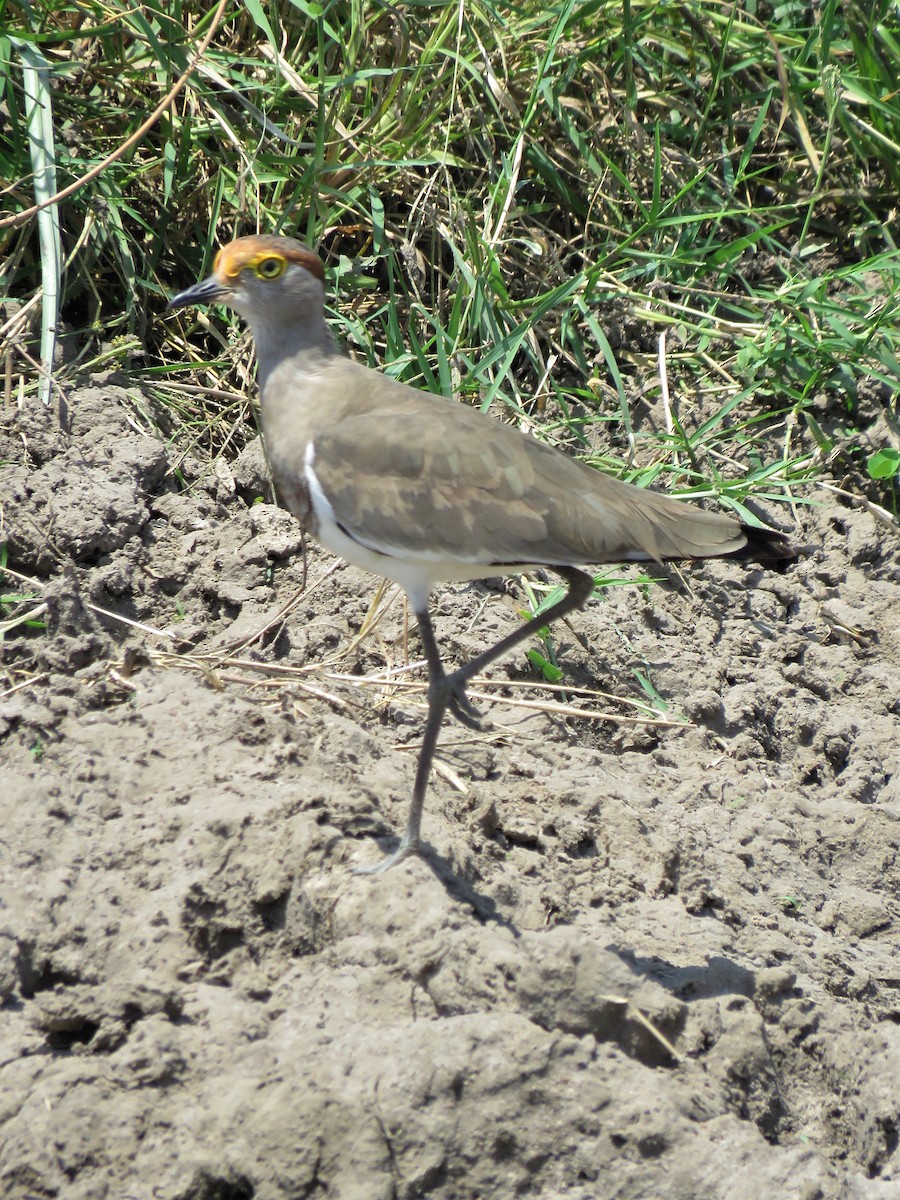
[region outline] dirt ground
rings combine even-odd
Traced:
[[[523,652],[494,669],[486,735],[447,725],[423,827],[431,852],[378,878],[354,876],[351,867],[376,860],[404,824],[424,709],[408,671],[389,685],[358,681],[419,655],[397,599],[365,640],[358,640],[377,582],[309,546],[305,592],[298,528],[269,498],[258,445],[215,471],[165,445],[149,398],[110,379],[68,395],[67,427],[34,400],[0,419],[0,484],[9,568],[0,588],[36,598],[3,608],[0,619],[35,608],[46,627],[6,631],[0,693],[0,1194],[8,1200],[297,1200],[301,1197],[566,1197],[575,1200],[891,1200],[900,1196],[900,686],[900,551],[895,534],[863,508],[817,490],[792,533],[802,556],[784,572],[713,561],[660,588],[616,587],[555,632],[569,694],[541,691]],[[519,622],[520,584],[449,587],[434,598],[438,636],[451,661],[472,654]],[[581,704],[576,686],[606,689],[621,699],[589,702],[624,719],[643,695],[638,670],[668,704],[671,726],[582,718],[512,704],[512,700]]]

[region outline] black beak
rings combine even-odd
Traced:
[[[220,283],[216,276],[211,276],[206,279],[195,284],[174,296],[167,305],[167,311],[172,311],[192,305],[211,303],[229,296],[229,289]]]

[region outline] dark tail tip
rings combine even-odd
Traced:
[[[732,558],[749,559],[768,564],[785,564],[797,558],[797,552],[791,545],[786,534],[774,530],[742,524],[741,529],[747,540],[745,546],[733,553]]]

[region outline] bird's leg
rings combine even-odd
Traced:
[[[543,614],[534,617],[490,648],[449,674],[445,672],[427,609],[417,613],[420,636],[429,670],[429,696],[434,689],[448,693],[447,708],[464,725],[477,731],[482,729],[480,711],[469,701],[465,687],[471,679],[512,648],[555,621],[582,607],[593,592],[594,585],[593,578],[585,572],[571,567],[554,567],[554,571],[566,581],[569,589],[560,600]]]
[[[480,714],[476,707],[470,702],[465,692],[464,681],[454,682],[458,671],[449,676],[445,670],[441,659],[428,610],[416,611],[420,637],[427,663],[429,684],[429,712],[435,697],[444,696],[444,709],[448,708],[459,721],[469,728],[477,731],[481,730]]]
[[[448,677],[441,661],[427,608],[415,611],[427,660],[429,680],[428,693],[428,715],[419,754],[407,825],[397,849],[374,866],[354,868],[354,874],[381,874],[408,856],[419,852],[421,823],[426,792],[441,726],[447,709],[457,702],[472,708],[464,694],[458,697],[453,687],[447,685]],[[461,720],[479,729],[477,721],[457,713]]]
[[[464,725],[480,730],[479,714],[466,695],[465,688],[470,679],[501,655],[551,622],[581,607],[592,593],[594,585],[592,576],[574,567],[553,568],[568,584],[568,592],[545,613],[533,618],[495,645],[449,675],[444,670],[427,607],[415,612],[428,667],[428,716],[419,755],[407,826],[396,850],[375,866],[355,868],[354,874],[380,874],[420,849],[420,832],[426,792],[441,726],[448,708]]]
[[[430,681],[428,697],[428,716],[419,755],[407,825],[397,849],[374,866],[355,868],[353,873],[362,875],[381,874],[408,856],[419,853],[420,847],[420,832],[426,792],[439,734],[448,703],[449,693],[445,690],[435,690]]]
[[[472,707],[465,696],[465,685],[476,675],[498,658],[517,645],[553,622],[582,607],[593,592],[594,584],[592,576],[576,568],[558,566],[551,569],[568,583],[568,591],[561,599],[544,613],[534,617],[497,643],[446,677],[448,686],[457,698],[462,696],[471,711]]]

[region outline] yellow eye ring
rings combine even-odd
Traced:
[[[254,271],[258,278],[269,281],[279,278],[284,272],[288,263],[283,257],[275,255],[267,255],[254,264]]]

